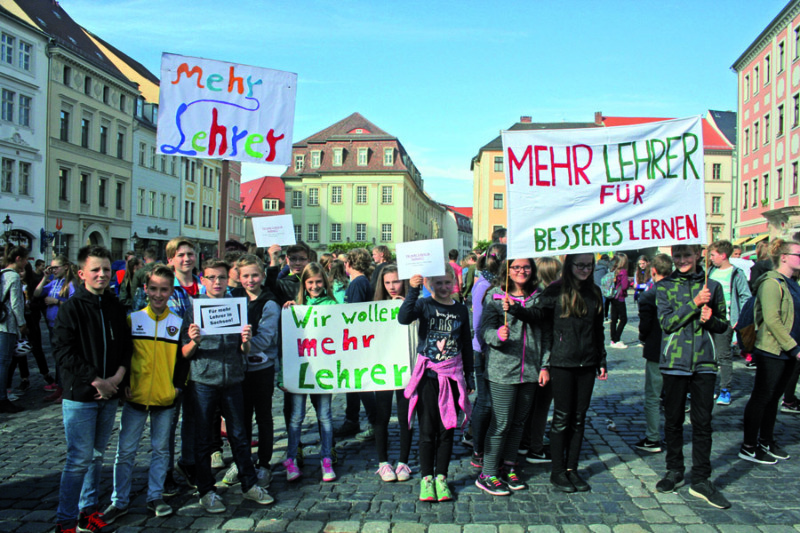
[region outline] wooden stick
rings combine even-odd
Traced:
[[[507,259],[506,264],[506,275],[505,284],[506,292],[505,290],[506,296],[506,298],[509,298],[509,292],[508,288],[510,263]],[[504,326],[508,327],[507,326],[507,311],[504,311]]]

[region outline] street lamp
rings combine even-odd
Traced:
[[[11,245],[10,239],[13,228],[13,222],[7,213],[5,220],[3,221],[4,239],[7,245]]]

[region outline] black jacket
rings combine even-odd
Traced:
[[[640,294],[638,299],[639,319],[639,339],[644,345],[643,352],[643,356],[646,360],[658,363],[660,359],[660,354],[662,333],[657,314],[656,289],[654,285],[652,288]]]
[[[127,324],[125,309],[110,289],[101,296],[96,296],[81,285],[76,290],[73,296],[61,305],[54,325],[54,356],[58,364],[64,390],[63,398],[75,401],[92,402],[97,391],[91,384],[96,377],[107,378],[113,376],[121,366],[126,367],[126,374],[130,368],[132,345],[130,330]]]
[[[298,292],[300,285],[300,278],[291,272],[283,278],[277,279],[280,272],[280,267],[268,267],[265,284],[265,288],[268,288],[274,295],[278,304],[282,308],[287,301],[293,301],[297,299]]]

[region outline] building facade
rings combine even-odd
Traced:
[[[277,176],[266,176],[240,184],[240,198],[242,207],[244,211],[244,241],[255,242],[252,225],[252,219],[267,216],[281,215],[285,214],[285,188],[282,179]]]
[[[293,145],[293,163],[282,176],[285,186],[286,212],[293,216],[296,239],[306,241],[313,249],[325,250],[329,244],[352,242],[366,242],[372,245],[385,245],[394,250],[395,243],[442,237],[445,210],[424,191],[422,177],[399,140],[376,126],[358,113],[354,114]]]
[[[473,243],[471,214],[472,208],[459,208],[447,205],[444,206],[446,210],[444,219],[443,234],[445,254],[454,249],[459,252],[459,261],[463,260],[472,250]]]

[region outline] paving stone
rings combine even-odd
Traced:
[[[319,533],[324,526],[324,523],[319,521],[305,520],[297,520],[289,524],[286,531],[290,533]]]
[[[426,529],[427,529],[425,525],[412,522],[402,521],[394,524],[392,529],[392,533],[425,533]]]
[[[591,532],[594,533],[611,533],[611,529],[612,528],[607,525],[603,524],[593,524],[588,526]]]
[[[427,533],[461,533],[462,529],[461,525],[451,524],[438,523],[429,525]]]
[[[372,521],[364,523],[361,529],[361,533],[389,533],[391,526],[391,522],[377,521]]]
[[[613,531],[615,533],[642,533],[649,531],[641,525],[637,524],[622,524],[614,526]]]
[[[554,526],[550,525],[533,525],[528,527],[528,533],[559,533],[559,529]]]
[[[249,531],[253,529],[255,523],[253,519],[249,518],[234,518],[224,523],[222,529],[226,530],[243,531]]]
[[[359,533],[360,529],[360,522],[356,521],[335,521],[327,524],[323,529],[324,533]]]
[[[463,533],[497,533],[497,525],[481,524],[469,524],[464,526]]]
[[[205,516],[196,519],[191,525],[191,529],[218,529],[219,527],[225,520],[223,517],[218,517]]]
[[[520,525],[514,524],[500,524],[498,530],[499,528],[499,533],[524,533],[524,527]],[[429,531],[428,533],[430,533],[430,529]]]

